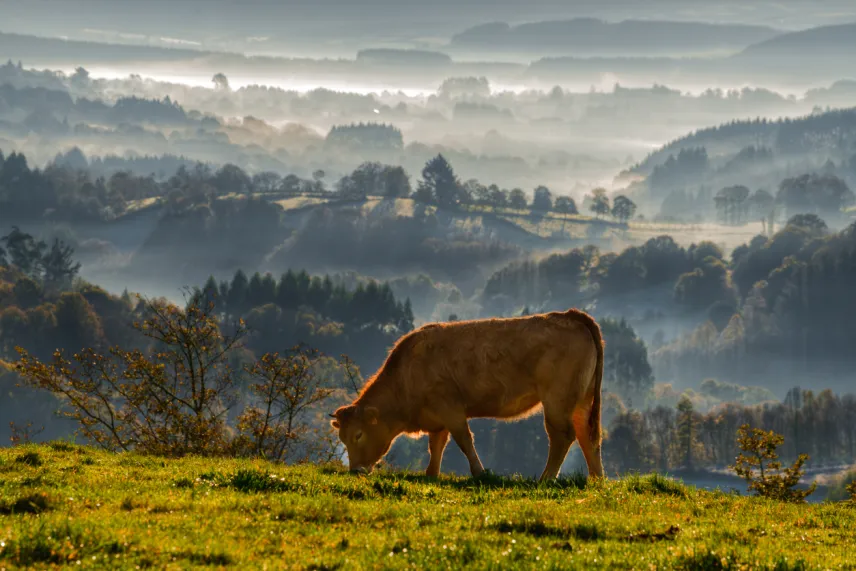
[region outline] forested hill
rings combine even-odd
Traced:
[[[820,58],[825,56],[840,57],[845,54],[851,54],[856,48],[856,23],[850,23],[819,27],[796,31],[776,36],[748,47],[734,58],[738,60],[749,60],[759,58]]]
[[[468,29],[454,36],[449,44],[455,48],[507,51],[538,52],[546,54],[613,54],[638,55],[639,50],[649,54],[672,50],[697,51],[716,49],[739,49],[778,36],[780,31],[764,26],[729,25],[688,22],[630,20],[611,22],[589,18],[578,18],[570,20],[534,22],[513,26],[503,23],[482,24]]]
[[[737,120],[716,126],[698,130],[665,145],[651,154],[627,172],[644,176],[650,174],[656,166],[664,163],[669,156],[685,149],[705,147],[710,156],[739,149],[750,145],[768,147],[780,154],[794,154],[836,148],[856,154],[856,107],[817,113],[797,118],[786,118],[777,120],[757,119]]]

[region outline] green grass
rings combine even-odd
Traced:
[[[630,568],[727,569],[764,568],[770,569],[853,568],[856,545],[856,507],[849,503],[796,505],[698,490],[659,476],[634,477],[589,484],[579,475],[540,485],[528,479],[488,476],[478,479],[445,476],[433,481],[417,474],[382,472],[369,476],[353,476],[337,466],[286,467],[257,460],[201,459],[172,460],[128,454],[116,455],[64,443],[48,445],[0,449],[0,568],[43,568],[66,564],[88,568],[112,568],[359,569],[412,568],[523,569]]]

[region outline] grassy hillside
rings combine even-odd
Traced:
[[[583,478],[570,478],[546,485],[516,479],[443,477],[435,482],[416,475],[397,472],[355,477],[336,467],[288,467],[257,461],[195,459],[169,460],[126,454],[121,456],[63,443],[0,449],[0,568],[26,567],[45,568],[64,563],[87,568],[172,568],[205,567],[322,569],[353,568],[605,568],[768,569],[845,568],[852,563],[856,507],[845,504],[794,505],[696,490],[660,477],[638,477],[586,485]]]

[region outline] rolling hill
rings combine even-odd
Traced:
[[[450,46],[459,50],[470,50],[504,54],[517,53],[548,55],[602,56],[606,55],[615,56],[621,55],[644,56],[674,54],[683,56],[713,52],[736,52],[750,45],[776,37],[781,32],[771,27],[728,24],[710,24],[698,22],[683,22],[630,20],[614,23],[592,18],[578,18],[569,20],[530,23],[514,26],[504,23],[492,23],[473,27],[453,36]]]
[[[677,154],[680,150],[705,147],[709,155],[713,156],[727,152],[735,152],[741,148],[751,145],[769,147],[781,154],[791,154],[836,148],[845,152],[848,146],[856,143],[856,107],[848,109],[832,110],[793,119],[781,119],[773,121],[755,119],[736,121],[695,131],[665,145],[651,154],[628,172],[635,174],[650,174],[654,167],[666,161],[670,155]]]
[[[739,61],[754,60],[765,58],[810,60],[816,58],[848,58],[852,64],[852,55],[856,48],[856,22],[837,25],[823,26],[778,35],[749,46],[733,58]]]

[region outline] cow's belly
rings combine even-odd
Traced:
[[[537,394],[533,392],[514,395],[493,395],[489,398],[474,402],[467,408],[467,416],[471,418],[477,417],[490,418],[509,419],[524,416],[531,412],[533,408],[537,407],[541,402]]]

